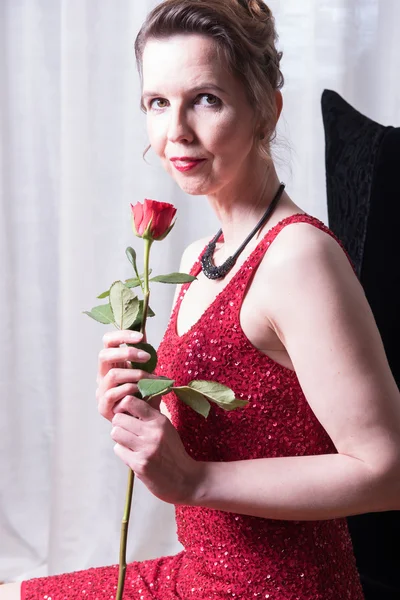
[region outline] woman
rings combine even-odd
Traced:
[[[363,599],[345,519],[346,515],[399,508],[400,438],[400,401],[369,306],[344,250],[326,227],[294,204],[279,183],[269,151],[282,104],[282,80],[271,12],[260,0],[167,0],[153,10],[135,41],[150,142],[170,176],[189,194],[206,195],[221,223],[224,237],[208,249],[208,260],[200,261],[207,239],[192,244],[183,255],[181,269],[199,277],[180,291],[159,354],[158,375],[167,375],[183,386],[193,378],[216,380],[233,388],[237,396],[249,400],[246,408],[225,413],[214,405],[206,421],[169,394],[158,409],[135,397],[142,371],[123,368],[126,360],[148,360],[134,349],[120,345],[140,338],[134,332],[118,331],[104,335],[104,349],[100,352],[97,397],[101,414],[112,421],[116,453],[159,499],[175,504],[179,537],[185,548],[179,555],[128,565],[126,598],[188,600],[269,598],[273,600],[359,600]],[[117,566],[33,580],[23,583],[22,598],[113,598],[116,590]],[[10,585],[0,597],[19,598],[19,589]],[[220,268],[240,248],[236,262]],[[242,242],[252,232],[249,242],[241,249]]]

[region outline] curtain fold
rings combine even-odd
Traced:
[[[152,267],[157,274],[177,270],[183,248],[196,238],[213,235],[219,226],[204,198],[186,196],[171,182],[150,150],[145,164],[141,155],[147,143],[145,117],[139,110],[140,86],[134,63],[133,42],[146,13],[159,2],[127,0],[1,0],[0,7],[0,307],[2,314],[0,376],[0,580],[12,580],[118,562],[119,526],[124,502],[127,468],[114,456],[109,424],[98,415],[95,400],[97,357],[106,328],[81,313],[99,303],[95,298],[115,280],[131,277],[131,268],[125,256],[125,247],[134,245],[141,261],[142,247],[131,231],[129,203],[148,197],[174,203],[178,208],[178,223],[162,246],[152,245]],[[274,150],[280,174],[294,200],[307,211],[327,222],[324,162],[324,142],[319,100],[324,87],[336,90],[361,111],[385,124],[400,124],[400,40],[395,28],[400,16],[400,6],[396,0],[271,0],[284,57],[281,65],[286,79],[283,113]],[[155,500],[137,480],[129,540],[129,561],[178,551],[172,507]],[[149,339],[157,346],[167,323],[173,295],[172,286],[153,286],[151,306],[158,316],[149,322]]]

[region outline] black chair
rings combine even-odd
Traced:
[[[332,90],[324,90],[322,97],[322,110],[326,147],[326,176],[329,226],[342,242],[350,255],[372,310],[381,335],[390,367],[398,386],[400,385],[400,257],[400,128],[383,126],[362,115]],[[382,513],[373,513],[347,518],[366,600],[400,600],[400,510]]]

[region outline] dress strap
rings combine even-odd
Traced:
[[[212,304],[218,305],[225,302],[225,298],[229,295],[231,308],[239,306],[241,303],[250,281],[261,261],[265,253],[281,231],[287,226],[293,223],[306,223],[312,225],[326,233],[336,240],[346,255],[356,275],[356,272],[349,255],[345,249],[342,243],[335,235],[322,221],[306,213],[297,213],[283,219],[269,230],[267,232],[250,255],[235,274],[218,295]],[[176,303],[172,318],[174,320],[178,312],[183,298],[191,283],[187,283],[182,285],[181,291]],[[205,247],[192,267],[190,271],[190,275],[197,277],[201,270],[201,257],[206,247]]]
[[[346,255],[354,271],[355,270],[349,255],[343,244],[331,230],[321,221],[316,217],[303,213],[297,213],[282,220],[268,231],[248,259],[243,266],[254,268],[256,268],[263,257],[265,253],[281,231],[290,224],[297,223],[305,223],[313,226],[331,236],[340,246]]]
[[[270,229],[267,232],[236,274],[231,281],[239,274],[242,269],[252,269],[256,268],[266,252],[279,233],[287,226],[293,223],[306,223],[312,225],[330,235],[340,246],[345,253],[354,271],[355,270],[350,257],[343,244],[331,230],[321,221],[317,218],[306,213],[297,213],[283,219]],[[200,254],[190,272],[191,275],[196,276],[201,272],[201,257],[206,247],[205,247]]]

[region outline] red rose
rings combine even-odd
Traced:
[[[131,204],[133,229],[134,233],[139,237],[158,241],[164,239],[168,234],[176,222],[173,222],[176,212],[176,208],[171,204],[148,199],[145,199],[143,204],[139,202],[134,205]]]

